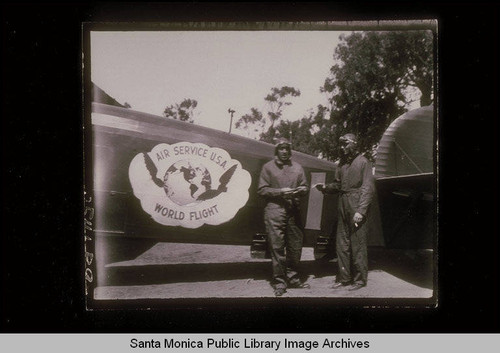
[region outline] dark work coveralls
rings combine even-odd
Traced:
[[[325,192],[330,193],[339,192],[338,209],[338,221],[336,239],[336,245],[339,270],[336,281],[344,283],[355,282],[360,282],[367,283],[368,264],[367,253],[367,231],[368,229],[366,220],[369,215],[369,210],[375,191],[374,178],[372,172],[372,165],[364,156],[360,154],[352,160],[340,166],[336,172],[335,182],[326,185]],[[353,216],[357,212],[364,216],[363,221],[356,226],[353,220]]]
[[[308,187],[307,180],[303,169],[298,163],[291,161],[284,163],[277,158],[264,164],[259,179],[258,194],[266,198],[267,203],[264,210],[264,218],[272,261],[273,279],[274,288],[287,288],[287,283],[296,283],[300,281],[298,271],[302,251],[303,235],[301,228],[298,198],[286,200],[281,195],[280,188],[296,188],[300,186]]]

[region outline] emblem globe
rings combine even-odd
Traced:
[[[189,160],[182,160],[176,162],[168,168],[164,176],[164,189],[167,197],[175,203],[182,206],[195,203],[199,203],[198,197],[207,190],[211,188],[211,175],[205,166],[197,161]]]

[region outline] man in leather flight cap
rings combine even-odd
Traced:
[[[291,142],[285,139],[279,139],[275,145],[275,158],[264,165],[260,174],[258,189],[258,194],[264,197],[267,201],[264,211],[264,218],[268,239],[268,243],[271,255],[273,278],[272,283],[275,295],[280,296],[284,294],[287,288],[309,288],[309,284],[303,283],[299,275],[299,266],[302,250],[303,234],[300,223],[299,203],[300,197],[308,192],[307,180],[302,166],[291,160]]]
[[[339,140],[341,153],[340,162],[335,174],[335,181],[330,184],[319,184],[315,187],[323,193],[339,193],[338,206],[338,218],[336,240],[336,248],[338,260],[338,274],[332,288],[339,288],[350,285],[349,290],[356,290],[366,286],[368,270],[367,247],[367,229],[366,220],[369,215],[370,206],[374,196],[375,190],[374,180],[371,163],[359,152],[357,138],[353,133],[344,134]]]

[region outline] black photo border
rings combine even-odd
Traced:
[[[3,31],[2,50],[5,61],[3,68],[3,157],[4,161],[2,194],[4,200],[2,250],[1,332],[7,332],[311,332],[435,333],[468,332],[498,332],[500,328],[498,298],[498,120],[498,5],[491,3],[453,2],[435,4],[431,2],[355,2],[292,3],[98,3],[2,5]],[[82,193],[83,119],[82,113],[81,26],[84,22],[176,21],[249,21],[364,21],[375,20],[438,19],[440,70],[438,80],[441,101],[439,114],[442,118],[439,138],[442,160],[440,174],[440,249],[439,304],[437,309],[402,308],[398,310],[342,307],[329,309],[315,302],[292,310],[286,305],[269,308],[247,307],[203,307],[155,311],[85,311],[82,253],[85,248],[80,236],[85,230],[81,219],[86,204]]]

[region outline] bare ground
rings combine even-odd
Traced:
[[[197,298],[256,298],[275,297],[269,282],[271,267],[269,259],[251,259],[248,246],[158,243],[132,260],[116,262],[107,265],[105,278],[95,290],[95,299],[109,300],[120,299],[174,299]],[[369,280],[367,286],[357,291],[350,291],[346,288],[335,290],[330,288],[335,279],[337,265],[335,261],[314,261],[313,248],[304,248],[302,258],[302,266],[304,277],[312,288],[306,289],[289,289],[282,297],[327,298],[431,298],[433,294],[433,267],[430,254],[413,252],[409,253],[398,250],[369,249]]]

